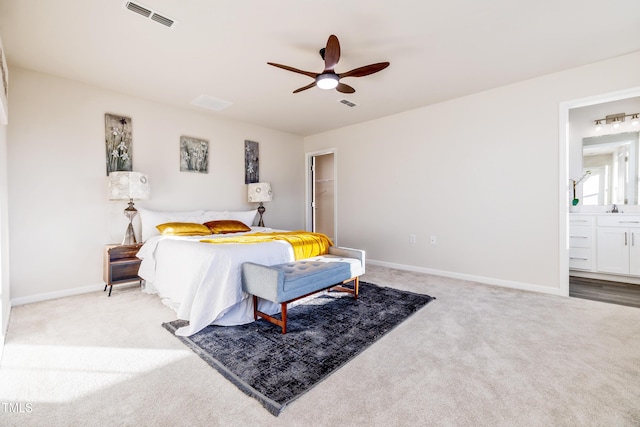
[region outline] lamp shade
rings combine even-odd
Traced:
[[[139,173],[140,172],[111,172],[109,175],[109,200],[129,200],[133,199],[140,200],[148,199],[150,195],[150,188],[147,174]]]
[[[256,183],[248,184],[248,202],[268,202],[272,200],[272,191],[270,183],[263,182],[261,183]]]

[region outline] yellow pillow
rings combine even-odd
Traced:
[[[234,220],[218,220],[214,221],[210,221],[203,224],[207,227],[212,234],[225,234],[230,233],[251,231],[251,228],[245,225],[243,222]]]
[[[168,223],[160,224],[156,226],[162,235],[180,235],[184,236],[197,235],[207,235],[212,234],[208,227],[202,224],[195,223],[173,222]]]

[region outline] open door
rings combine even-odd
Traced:
[[[309,184],[308,227],[311,231],[326,234],[337,245],[336,218],[336,191],[335,152],[332,151],[324,153],[308,155],[309,170],[308,179]]]

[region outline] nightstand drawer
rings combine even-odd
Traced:
[[[109,245],[109,250],[110,259],[113,261],[121,259],[130,258],[135,258],[137,253],[140,249],[142,245],[137,244],[135,245],[127,245],[123,246],[121,245],[113,246]]]

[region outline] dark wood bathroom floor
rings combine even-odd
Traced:
[[[570,296],[573,297],[586,299],[610,303],[640,308],[640,285],[592,279],[570,276]]]

